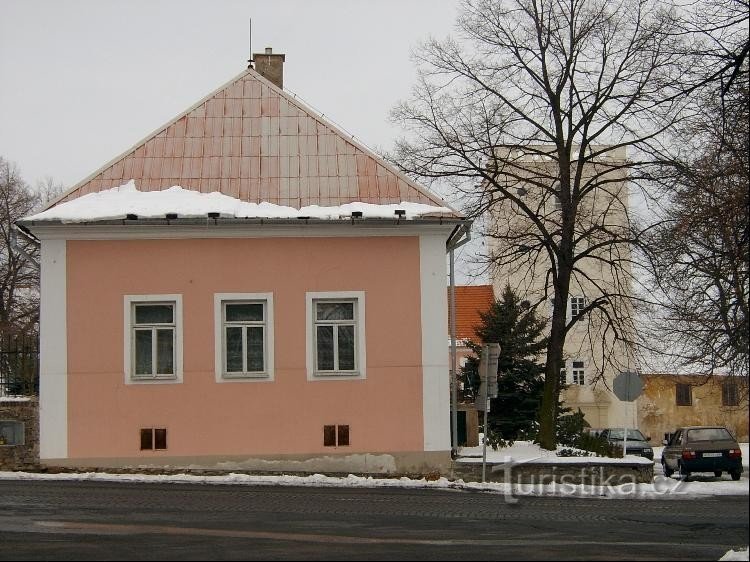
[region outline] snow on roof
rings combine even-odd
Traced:
[[[88,194],[53,207],[38,214],[27,217],[23,221],[77,223],[125,219],[129,215],[135,215],[139,218],[165,218],[167,214],[176,214],[178,218],[206,218],[209,213],[218,213],[219,218],[252,218],[285,219],[308,218],[329,220],[350,219],[353,212],[362,212],[362,218],[400,218],[395,212],[402,209],[405,213],[401,218],[409,220],[428,215],[447,215],[455,219],[453,209],[412,202],[402,202],[398,204],[375,204],[356,202],[335,206],[310,205],[299,209],[265,202],[249,203],[218,192],[202,193],[176,186],[160,191],[139,191],[133,179],[123,185],[103,191]]]

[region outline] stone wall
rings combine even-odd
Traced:
[[[0,397],[0,421],[14,421],[24,423],[24,437],[22,445],[0,444],[0,470],[19,470],[36,468],[39,464],[39,438],[38,403],[36,398],[20,401],[16,399],[11,401]],[[0,442],[5,440],[0,437]]]
[[[486,480],[490,482],[507,482],[517,484],[549,484],[553,482],[567,484],[585,484],[601,486],[615,486],[624,484],[649,483],[653,482],[653,464],[643,463],[604,463],[598,464],[587,461],[555,464],[550,462],[522,463],[507,465],[503,463],[487,463],[486,472]],[[455,476],[466,481],[481,481],[483,464],[479,463],[455,463]]]

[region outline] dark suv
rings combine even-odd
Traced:
[[[713,472],[716,477],[720,477],[724,471],[728,472],[734,480],[739,480],[742,473],[742,455],[737,441],[725,427],[694,426],[676,429],[667,443],[666,439],[661,461],[665,476],[670,477],[674,472],[679,472],[686,480],[693,472]]]
[[[653,450],[646,437],[637,429],[627,429],[627,442],[625,443],[625,428],[606,428],[599,431],[599,437],[606,439],[610,443],[622,447],[626,445],[628,455],[641,456],[653,460],[654,456]]]

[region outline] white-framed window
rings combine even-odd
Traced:
[[[274,368],[273,293],[216,293],[214,297],[215,329],[215,369],[217,382],[273,380]]]
[[[584,361],[579,361],[575,360],[577,361],[572,361],[571,369],[572,377],[572,384],[577,385],[585,385],[585,368]]]
[[[582,312],[586,305],[586,300],[585,296],[573,296],[569,298],[570,308],[570,314],[571,318],[575,318],[577,316]]]
[[[182,295],[125,295],[124,301],[125,337],[124,356],[126,384],[163,382],[168,383],[182,382]]]
[[[563,367],[563,368],[560,369],[559,376],[559,384],[562,388],[562,386],[566,386],[568,384],[567,375],[567,369]]]
[[[317,380],[329,378],[365,378],[365,296],[363,291],[348,291],[346,292],[315,292],[306,294],[307,324],[307,368],[308,380]]]

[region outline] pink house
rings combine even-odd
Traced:
[[[40,455],[43,464],[99,467],[154,466],[387,473],[446,469],[450,462],[449,360],[447,348],[446,252],[466,235],[466,222],[444,202],[400,173],[281,88],[283,54],[254,54],[254,65],[76,185],[45,211],[18,224],[40,240],[42,271],[40,410]]]

